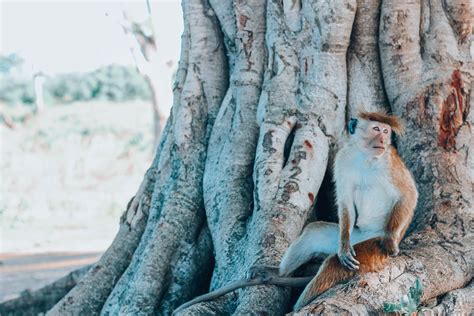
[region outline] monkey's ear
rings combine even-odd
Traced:
[[[355,130],[357,126],[358,120],[353,118],[352,117],[348,124],[348,130],[350,134],[354,134],[355,132]]]

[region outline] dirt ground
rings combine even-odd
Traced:
[[[61,253],[20,254],[4,253],[0,255],[0,302],[15,298],[22,292],[26,290],[32,291],[36,290],[69,273],[85,265],[91,264],[99,259],[101,253],[95,252]]]
[[[135,193],[152,158],[152,119],[151,106],[145,102],[133,102],[121,104],[91,102],[49,107],[42,113],[22,123],[19,118],[25,109],[0,106],[3,113],[8,113],[15,124],[13,130],[0,123],[0,301],[13,297],[25,289],[36,289],[81,266],[95,261],[111,242],[118,228],[119,218],[129,200]]]

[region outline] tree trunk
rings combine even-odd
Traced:
[[[381,313],[384,302],[398,301],[418,277],[424,285],[423,302],[465,286],[472,279],[474,262],[473,237],[473,141],[471,103],[473,65],[470,53],[471,19],[471,2],[467,0],[452,1],[306,0],[251,0],[245,1],[183,0],[184,24],[181,59],[174,89],[174,105],[153,164],[122,218],[120,231],[110,247],[92,270],[50,311],[50,315],[77,314],[157,314],[169,315],[176,307],[198,295],[246,277],[250,269],[257,265],[277,265],[289,244],[297,238],[308,219],[314,218],[313,210],[331,188],[321,183],[330,176],[333,158],[347,119],[360,110],[390,110],[406,122],[406,134],[397,140],[399,152],[415,177],[420,194],[414,221],[397,257],[381,272],[367,274],[325,292],[302,312],[329,313]],[[279,315],[291,310],[290,289],[267,285],[244,288],[209,302],[200,303],[182,311],[186,315],[229,314],[258,314]],[[439,309],[452,310],[456,296],[472,293],[471,286],[439,301]],[[319,212],[316,217],[328,216]]]

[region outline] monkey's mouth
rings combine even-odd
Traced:
[[[386,149],[384,147],[378,146],[373,146],[373,148],[382,149]]]

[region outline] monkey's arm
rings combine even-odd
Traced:
[[[347,204],[343,204],[338,213],[339,215],[340,239],[339,249],[337,254],[340,262],[345,267],[350,270],[359,270],[359,261],[355,259],[356,254],[350,242],[350,236],[354,225],[355,217],[355,211],[353,207],[346,207]]]
[[[393,256],[398,254],[399,250],[398,246],[402,239],[412,219],[417,202],[418,194],[414,180],[409,171],[400,158],[396,151],[392,148],[390,157],[392,180],[394,184],[398,189],[400,194],[400,198],[395,204],[388,218],[385,226],[383,238],[381,242],[382,246],[388,253],[388,254]]]
[[[388,219],[387,223],[385,227],[385,232],[382,240],[382,244],[383,248],[387,251],[389,255],[394,256],[398,255],[399,251],[399,247],[398,246],[402,239],[410,223],[413,216],[416,201],[415,197],[415,203],[412,202],[413,198],[410,193],[410,196],[402,198],[401,200],[396,203]]]
[[[359,269],[359,263],[355,258],[356,254],[350,242],[350,237],[355,221],[355,211],[353,195],[354,191],[352,178],[347,176],[347,172],[352,164],[348,161],[347,157],[350,157],[350,153],[347,152],[346,147],[342,147],[336,156],[334,172],[336,192],[336,198],[338,207],[339,227],[339,245],[337,255],[342,266],[352,271]]]
[[[313,278],[312,276],[306,277],[281,277],[271,273],[265,275],[243,280],[239,280],[231,283],[223,287],[202,295],[197,297],[190,301],[179,306],[172,314],[175,315],[187,308],[195,304],[214,299],[240,288],[249,286],[258,285],[264,285],[268,284],[273,285],[289,287],[302,287],[309,283],[309,281]]]

